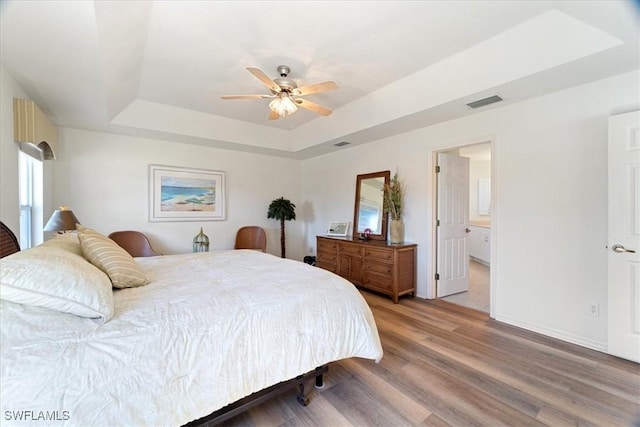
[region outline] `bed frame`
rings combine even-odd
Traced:
[[[293,379],[279,383],[259,391],[226,406],[202,418],[192,421],[182,427],[212,427],[237,415],[276,396],[293,388],[298,387],[299,392],[296,397],[299,403],[304,406],[309,405],[309,398],[304,394],[305,382],[315,377],[315,384],[316,388],[323,388],[323,374],[328,371],[328,365],[323,365],[314,370],[298,376]]]

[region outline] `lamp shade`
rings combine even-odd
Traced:
[[[297,107],[288,94],[283,92],[278,95],[278,97],[274,98],[269,104],[270,109],[276,113],[281,117],[287,116],[297,111]]]
[[[54,211],[44,228],[44,231],[61,231],[76,230],[76,224],[79,224],[79,221],[72,211],[65,207],[60,207],[59,209]]]

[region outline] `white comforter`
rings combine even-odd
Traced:
[[[148,286],[114,291],[115,316],[106,323],[45,309],[1,301],[1,425],[112,426],[177,426],[206,415],[253,392],[339,359],[357,357],[379,360],[383,354],[373,317],[363,298],[349,282],[319,268],[257,252],[243,250],[144,258],[137,259],[153,280]],[[60,421],[14,421],[16,411],[32,411],[32,419],[45,411]]]

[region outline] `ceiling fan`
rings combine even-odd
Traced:
[[[287,77],[290,72],[290,68],[284,64],[277,67],[277,71],[280,77],[272,79],[265,74],[262,70],[252,67],[246,69],[270,89],[271,94],[237,95],[225,95],[220,97],[223,99],[273,99],[269,104],[270,111],[269,120],[275,120],[289,115],[297,111],[298,106],[322,115],[327,116],[331,114],[332,110],[310,101],[302,98],[304,96],[321,92],[338,89],[337,83],[333,81],[327,81],[301,87],[298,87],[295,81]]]

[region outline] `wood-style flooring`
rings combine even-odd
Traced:
[[[311,404],[305,408],[298,404],[293,390],[225,422],[224,426],[549,426],[640,426],[640,365],[491,320],[487,314],[440,301],[429,301],[416,298],[402,298],[397,306],[387,298],[363,292],[375,316],[385,353],[381,363],[360,359],[350,359],[332,363],[325,377],[325,387],[319,391],[309,382]]]

